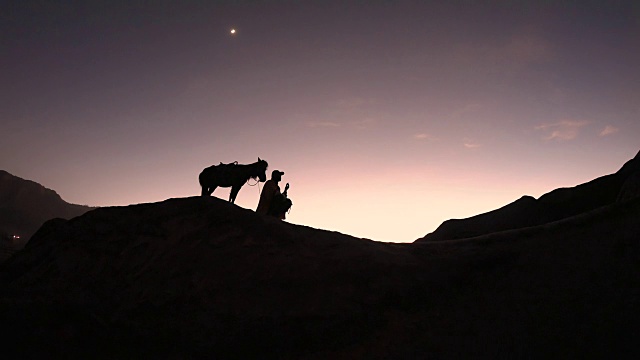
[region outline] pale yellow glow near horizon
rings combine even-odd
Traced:
[[[288,172],[281,185],[291,182],[289,194],[293,202],[293,208],[286,221],[295,224],[386,242],[411,242],[433,231],[444,221],[454,218],[466,218],[499,208],[516,200],[525,194],[537,197],[557,187],[550,179],[542,178],[527,180],[514,176],[507,176],[498,181],[492,173],[476,174],[471,180],[461,174],[448,178],[442,178],[432,174],[428,176],[396,169],[365,180],[346,171],[343,177],[337,178],[333,175],[301,174],[295,171]],[[243,186],[235,204],[254,211],[259,198],[259,187]],[[229,188],[218,188],[213,196],[226,200],[229,193]],[[398,183],[398,176],[406,180]]]
[[[560,187],[571,187],[618,170],[619,164],[613,164],[606,168],[599,167],[582,171],[553,171],[554,168],[539,170],[540,166],[515,169],[489,163],[483,167],[475,167],[467,163],[453,162],[447,159],[418,166],[408,166],[403,163],[385,162],[376,167],[361,161],[350,162],[344,158],[334,157],[332,161],[309,166],[306,160],[293,157],[274,159],[267,173],[276,168],[286,171],[280,186],[290,183],[289,195],[294,204],[286,222],[386,242],[411,242],[433,231],[443,222],[449,219],[469,217],[497,209],[527,195],[537,198],[543,194]],[[192,197],[201,195],[197,177],[204,161],[195,159],[190,168],[178,172],[142,171],[130,177],[113,180],[98,192],[94,192],[93,179],[70,185],[52,183],[52,187],[68,202],[98,206],[124,206],[132,204],[164,201],[168,198]],[[235,205],[255,211],[263,184],[255,186],[244,185],[238,195]],[[229,188],[217,188],[213,195],[223,200],[228,200]]]

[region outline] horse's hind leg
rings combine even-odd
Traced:
[[[217,187],[217,186],[210,187],[202,186],[202,190],[201,195],[203,197],[211,196],[211,195],[213,192]]]
[[[229,202],[234,203],[237,195],[240,189],[240,187],[233,186],[230,193]]]

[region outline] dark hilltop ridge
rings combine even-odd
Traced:
[[[16,250],[21,249],[31,236],[42,226],[45,221],[55,218],[69,219],[80,215],[92,209],[91,207],[67,203],[54,191],[35,182],[17,177],[3,170],[0,170],[0,262]],[[20,237],[14,240],[14,236]]]
[[[3,352],[19,358],[159,358],[182,359],[205,358],[409,359],[422,358],[638,358],[640,346],[640,197],[630,196],[561,220],[454,241],[431,241],[408,244],[383,243],[287,223],[260,215],[213,197],[172,199],[157,203],[95,209],[70,220],[54,219],[44,224],[22,251],[0,265],[0,322],[6,330],[2,336]],[[582,196],[600,198],[602,194],[584,190]]]
[[[570,188],[560,188],[543,195],[537,200],[530,196],[524,196],[516,201],[496,210],[465,219],[454,219],[446,221],[433,232],[415,242],[450,240],[469,238],[493,233],[506,230],[518,229],[545,224],[567,218],[640,195],[640,151],[634,158],[626,163],[618,172],[598,178],[586,183]]]

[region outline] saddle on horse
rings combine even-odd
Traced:
[[[215,171],[217,171],[219,175],[220,174],[225,174],[222,176],[225,176],[234,171],[235,167],[239,164],[237,163],[239,162],[235,161],[227,164],[220,162],[220,164],[214,166]]]
[[[232,167],[238,165],[238,161],[236,161],[229,163],[225,164],[221,162],[220,163],[217,167],[224,168]]]

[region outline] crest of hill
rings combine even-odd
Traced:
[[[54,191],[35,182],[17,177],[3,170],[0,170],[0,233],[5,235],[19,235],[25,242],[31,237],[45,221],[55,218],[69,219],[80,215],[93,208],[91,207],[67,203]]]
[[[0,289],[5,289],[15,301],[73,304],[74,308],[90,309],[91,316],[132,329],[132,337],[152,337],[154,346],[158,346],[158,336],[188,334],[179,340],[198,347],[232,346],[228,337],[237,335],[236,343],[266,346],[269,338],[256,338],[249,330],[252,325],[264,328],[281,323],[282,331],[295,338],[294,333],[317,324],[320,328],[306,331],[318,332],[315,345],[308,345],[316,350],[329,335],[320,331],[334,322],[340,327],[355,328],[373,322],[364,311],[363,304],[353,304],[352,294],[369,286],[391,288],[395,286],[388,277],[391,264],[400,265],[390,273],[396,273],[413,265],[412,257],[397,246],[291,224],[244,209],[214,197],[170,199],[160,203],[100,208],[70,220],[55,219],[48,222],[34,235],[25,248],[4,263],[0,277]],[[365,302],[387,301],[385,291],[369,294]],[[286,337],[281,337],[273,345],[286,347]]]
[[[70,220],[55,219],[45,223],[23,250],[0,266],[0,322],[12,331],[5,335],[5,352],[18,349],[18,358],[56,357],[89,358],[420,358],[426,354],[444,358],[488,357],[576,357],[621,354],[631,357],[640,355],[636,334],[640,332],[639,294],[640,234],[640,199],[619,202],[558,222],[466,240],[412,244],[387,244],[292,224],[260,215],[216,198],[193,197],[156,203],[97,209]]]
[[[640,151],[633,159],[629,161],[616,173],[600,177],[589,182],[570,188],[560,188],[543,195],[538,199],[528,196],[524,196],[514,202],[496,210],[464,219],[453,219],[444,222],[433,232],[415,242],[464,239],[507,230],[518,229],[545,224],[578,215],[622,200],[626,200],[640,195]]]

